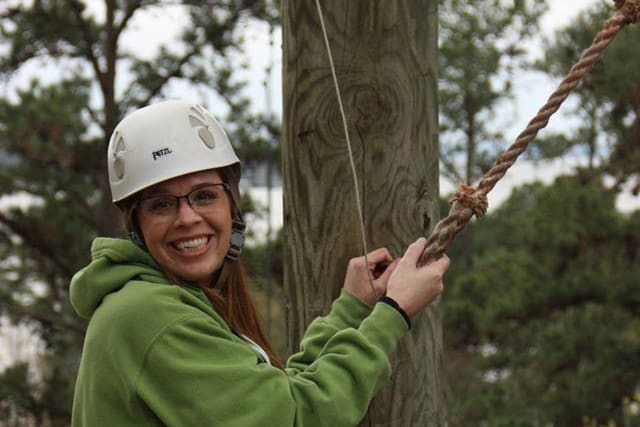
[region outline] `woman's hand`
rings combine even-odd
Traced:
[[[372,306],[376,303],[378,298],[385,294],[390,276],[398,264],[399,260],[394,261],[389,251],[385,248],[379,248],[367,254],[368,266],[364,256],[351,259],[348,265],[344,283],[344,289],[365,303]],[[382,273],[377,273],[376,266],[388,264]],[[371,287],[369,272],[373,278],[373,284],[375,291],[375,296],[373,293]]]
[[[422,237],[409,246],[389,279],[387,291],[387,296],[395,300],[411,319],[432,302],[443,291],[443,277],[449,265],[449,259],[445,254],[439,259],[418,269],[417,264],[426,246],[427,240]]]

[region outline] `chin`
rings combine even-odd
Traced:
[[[213,277],[215,273],[222,265],[222,261],[215,264],[215,266],[209,266],[201,269],[197,269],[192,267],[185,269],[177,269],[174,274],[184,280],[189,282],[201,284],[210,284]]]

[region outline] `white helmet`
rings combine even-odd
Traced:
[[[179,176],[199,171],[227,166],[240,163],[223,129],[211,114],[200,105],[185,101],[174,100],[157,103],[140,109],[128,115],[116,127],[108,145],[108,172],[113,201],[118,202],[149,186]]]

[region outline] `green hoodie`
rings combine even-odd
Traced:
[[[390,373],[389,356],[407,330],[407,324],[396,310],[385,304],[378,304],[372,309],[344,290],[333,304],[329,314],[313,321],[302,340],[300,352],[290,357],[285,372],[270,365],[246,341],[234,334],[213,308],[202,291],[195,287],[171,285],[148,254],[129,241],[116,239],[95,239],[92,248],[92,262],[74,276],[71,285],[71,302],[80,316],[90,318],[77,380],[73,407],[72,426],[100,427],[129,426],[222,426],[227,427],[332,426],[355,426],[362,419],[375,392]]]

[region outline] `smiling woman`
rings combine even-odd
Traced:
[[[298,352],[283,366],[263,332],[247,289],[240,256],[244,239],[244,224],[239,204],[240,162],[221,126],[203,107],[184,101],[164,101],[129,114],[115,129],[108,148],[109,179],[114,203],[122,210],[129,240],[97,238],[92,245],[92,262],[73,277],[70,294],[73,306],[81,316],[90,318],[75,390],[72,426],[275,426],[355,426],[361,420],[374,393],[389,373],[389,356],[410,325],[410,318],[420,312],[442,291],[442,277],[449,263],[446,257],[424,268],[415,267],[425,244],[424,238],[411,245],[403,259],[395,262],[383,247],[368,254],[369,265],[363,256],[350,261],[342,292],[328,315],[311,323]],[[369,281],[378,264],[384,266],[373,282]],[[382,299],[371,293],[371,284]]]
[[[220,174],[214,170],[207,170],[175,178],[154,186],[143,192],[137,205],[137,220],[148,251],[168,273],[204,287],[208,286],[212,276],[222,264],[230,243],[231,225],[231,202],[225,191],[228,186],[221,181]],[[181,203],[181,199],[185,199],[188,203]],[[173,194],[185,194],[182,196],[173,196]]]

